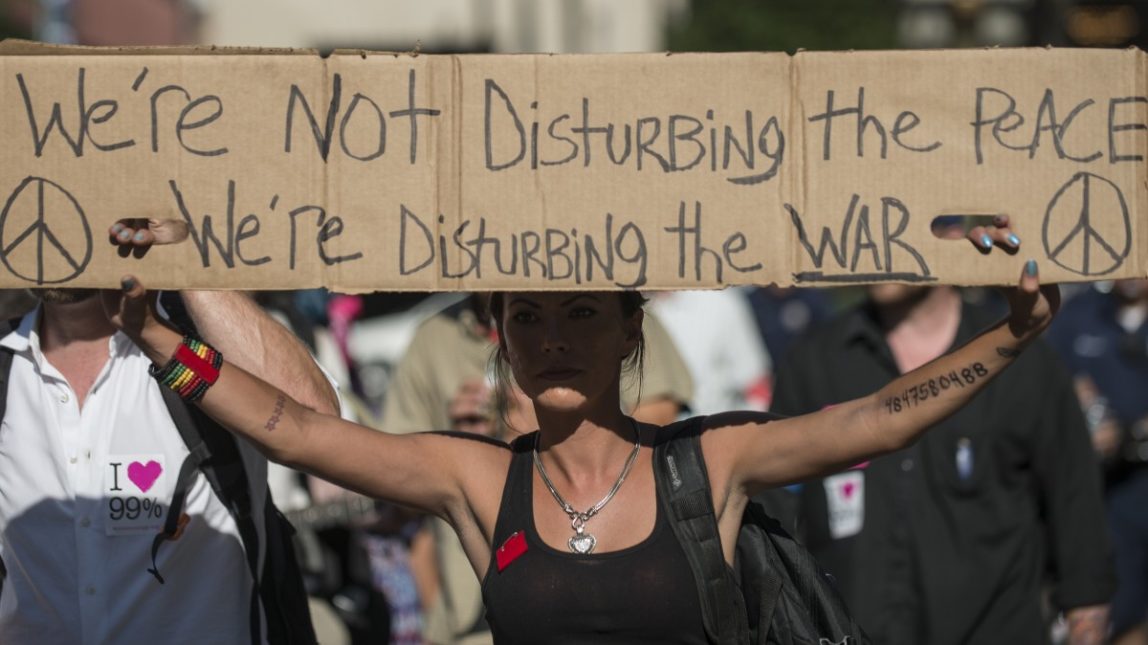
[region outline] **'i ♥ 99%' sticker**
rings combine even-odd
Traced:
[[[109,455],[104,471],[104,506],[106,534],[110,536],[134,535],[159,532],[163,525],[171,493],[171,486],[163,454]]]

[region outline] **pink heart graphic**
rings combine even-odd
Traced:
[[[857,486],[852,482],[847,482],[842,487],[842,492],[845,498],[847,499],[851,498]]]
[[[163,471],[162,465],[153,460],[149,460],[146,465],[139,462],[133,462],[127,467],[128,478],[138,487],[140,491],[146,493],[153,485]]]

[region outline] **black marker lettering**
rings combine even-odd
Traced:
[[[685,115],[670,115],[668,129],[669,157],[669,168],[673,171],[681,171],[688,170],[699,164],[706,155],[705,145],[697,140],[696,135],[703,131],[704,127],[698,119]],[[695,153],[692,159],[685,164],[679,163],[678,154],[678,142],[689,142],[693,144]],[[691,126],[684,132],[680,131],[680,123],[687,123]]]
[[[904,111],[899,114],[894,123],[894,126],[891,132],[891,137],[895,143],[905,149],[917,152],[930,152],[942,146],[941,141],[935,141],[931,143],[920,146],[914,146],[902,141],[901,135],[909,132],[920,124],[920,119],[917,114],[911,111]]]
[[[32,98],[22,73],[17,73],[16,77],[22,96],[36,157],[41,157],[53,130],[58,130],[75,157],[83,157],[85,140],[90,140],[97,149],[105,152],[134,146],[136,142],[132,139],[103,144],[95,140],[91,131],[92,125],[105,123],[114,117],[118,110],[118,102],[111,100],[99,100],[88,107],[86,97],[86,69],[81,67],[78,71],[76,100],[77,120],[76,136],[69,133],[63,123],[61,102],[53,102],[49,118],[41,133],[32,103]]]
[[[433,236],[430,230],[415,213],[410,210],[404,205],[400,205],[400,241],[399,260],[400,274],[404,276],[413,274],[428,266],[433,262],[435,257]],[[423,234],[426,245],[426,258],[413,268],[408,265],[407,254],[409,243],[417,243],[408,236],[408,223],[418,227],[419,231]]]
[[[258,217],[253,214],[248,214],[241,219],[235,233],[235,254],[241,263],[247,266],[255,266],[267,263],[271,260],[270,256],[265,255],[254,259],[246,259],[243,255],[241,248],[241,243],[246,239],[257,236],[260,231],[260,222]]]
[[[512,167],[518,163],[525,157],[526,149],[526,136],[524,127],[511,100],[504,90],[492,79],[487,78],[485,82],[484,101],[484,121],[485,165],[488,170],[497,171]],[[508,161],[498,163],[494,162],[494,123],[492,109],[492,93],[496,94],[501,99],[506,115],[510,118],[517,133],[517,153]]]
[[[325,163],[328,159],[337,116],[340,107],[341,95],[341,76],[338,72],[333,77],[330,103],[327,111],[324,128],[320,130],[318,123],[305,96],[297,85],[293,84],[291,86],[286,115],[284,151],[288,153],[292,151],[292,135],[294,130],[293,126],[296,102],[300,103],[310,126],[320,155]]]
[[[413,68],[409,73],[408,88],[408,107],[404,109],[390,112],[389,116],[393,118],[405,117],[409,118],[410,142],[410,154],[409,158],[410,164],[414,165],[417,160],[418,138],[418,116],[435,117],[440,116],[441,110],[423,107],[416,107],[416,73]]]
[[[860,196],[854,193],[846,211],[837,243],[833,239],[834,232],[828,227],[822,227],[819,247],[815,248],[811,242],[801,215],[793,205],[785,204],[791,220],[798,234],[798,241],[817,269],[823,268],[827,249],[841,269],[846,269],[846,257],[850,258],[848,269],[854,276],[832,276],[817,272],[798,273],[794,276],[799,282],[817,280],[821,281],[858,282],[861,276],[879,276],[883,279],[895,279],[911,281],[932,280],[931,273],[923,257],[914,247],[900,238],[907,228],[910,217],[909,211],[900,200],[892,197],[881,197],[882,210],[881,229],[881,247],[877,246],[872,237],[868,206],[862,205],[858,211]],[[908,253],[916,263],[920,273],[897,272],[894,268],[893,245]],[[868,249],[876,272],[858,272],[860,252]],[[852,226],[854,248],[851,257],[847,246]],[[891,226],[891,216],[895,211],[899,217],[895,227]],[[883,257],[877,254],[879,249],[883,251]]]
[[[636,133],[637,142],[636,146],[637,150],[636,161],[638,171],[642,170],[642,160],[644,155],[649,155],[655,158],[663,171],[669,172],[671,167],[667,160],[659,153],[651,149],[651,145],[658,139],[661,129],[661,121],[656,117],[644,117],[637,120]],[[643,129],[646,124],[652,124],[654,127],[651,135],[647,138],[643,138]]]
[[[200,227],[195,226],[195,221],[188,209],[184,197],[175,180],[170,180],[169,185],[181,215],[187,224],[194,243],[199,251],[203,268],[211,267],[211,258],[209,240],[216,249],[227,268],[234,268],[234,224],[235,180],[228,180],[227,203],[227,233],[225,237],[226,242],[221,242],[214,232],[212,215],[205,213]]]
[[[1140,96],[1130,96],[1111,99],[1109,103],[1108,120],[1108,140],[1109,160],[1110,164],[1130,161],[1137,162],[1145,160],[1142,154],[1120,154],[1117,150],[1116,132],[1148,130],[1148,126],[1143,122],[1117,122],[1117,107],[1125,104],[1148,103],[1148,97]]]
[[[1001,134],[1013,131],[1023,125],[1025,120],[1016,110],[1016,102],[1012,96],[1001,90],[989,87],[979,87],[976,92],[975,109],[975,119],[971,124],[974,129],[974,145],[977,165],[983,164],[984,158],[982,141],[983,137],[982,129],[992,124],[991,134],[1000,146],[1013,150],[1024,150],[1026,146],[1017,146],[1008,144],[1001,139]],[[1003,97],[1008,104],[992,117],[985,117],[987,96],[991,95]]]
[[[386,150],[387,129],[386,118],[381,109],[375,101],[360,93],[355,93],[352,98],[340,122],[339,129],[339,138],[341,148],[347,156],[360,161],[370,161],[382,156]],[[373,150],[362,153],[357,153],[351,150],[348,144],[347,128],[350,124],[359,105],[363,102],[367,103],[373,111],[373,118],[368,118],[368,122],[375,125],[377,131],[376,144]],[[370,141],[367,137],[353,136],[352,139]]]
[[[327,249],[328,242],[341,235],[344,230],[343,218],[334,215],[322,223],[317,234],[316,240],[318,255],[326,266],[330,266],[359,259],[364,256],[362,252],[357,252],[344,255],[331,255]],[[320,215],[322,219],[326,215]]]

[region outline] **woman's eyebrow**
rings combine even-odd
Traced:
[[[540,305],[538,303],[528,299],[520,296],[512,298],[508,304],[512,305],[516,304],[520,304],[528,306],[535,308],[540,308]]]
[[[583,293],[574,296],[560,303],[564,307],[576,302],[580,299],[584,298],[589,299],[594,302],[599,302],[598,298],[592,294]]]

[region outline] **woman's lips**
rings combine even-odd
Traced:
[[[573,368],[551,368],[539,373],[539,378],[552,381],[559,381],[568,380],[580,374],[581,370]]]

